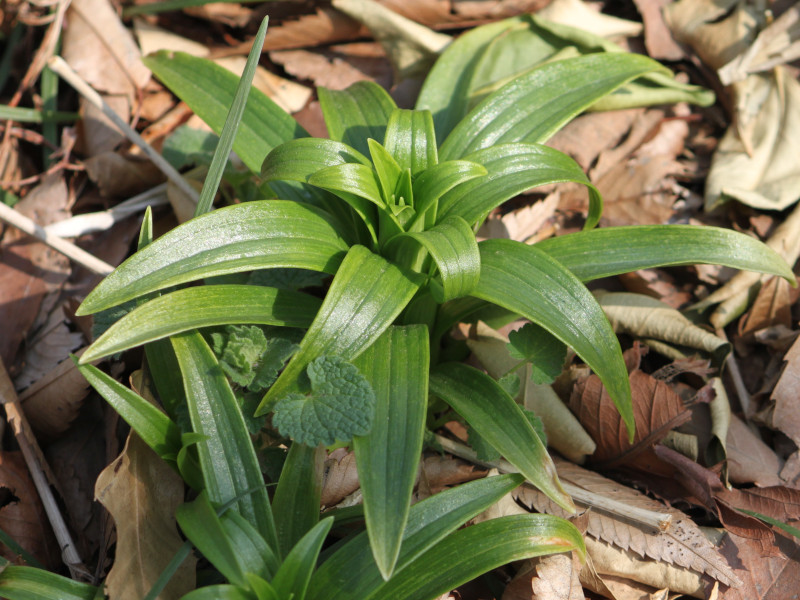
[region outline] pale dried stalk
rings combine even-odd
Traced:
[[[49,469],[22,409],[12,382],[1,358],[0,361],[0,399],[5,409],[7,420],[12,429],[53,530],[62,553],[62,558],[74,578],[85,577],[88,572],[81,559],[64,519],[61,514],[45,473]]]
[[[0,219],[10,224],[24,232],[36,238],[55,250],[63,254],[75,262],[100,275],[107,275],[113,271],[114,267],[89,253],[72,243],[48,232],[34,221],[0,201]]]
[[[576,504],[604,513],[618,519],[635,525],[650,533],[666,532],[670,529],[672,522],[671,514],[657,512],[635,507],[589,491],[585,489],[562,480],[561,484],[565,491],[571,495]],[[463,444],[436,434],[435,439],[445,451],[468,461],[490,468],[495,468],[502,473],[518,473],[517,469],[505,460],[489,461],[479,460],[475,451]]]
[[[162,173],[197,203],[199,199],[197,191],[157,152],[110,107],[97,92],[74,71],[60,56],[53,56],[48,61],[48,67],[66,81],[89,102],[104,113],[120,130],[128,139],[139,147]]]

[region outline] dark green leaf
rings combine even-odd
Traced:
[[[531,379],[535,384],[551,384],[562,372],[566,358],[567,350],[566,346],[542,327],[533,323],[528,323],[523,328],[509,333],[509,353],[512,358],[531,363]]]
[[[301,538],[293,547],[273,580],[273,584],[280,598],[291,598],[295,600],[304,600],[322,545],[333,523],[333,518],[328,517],[318,523]]]
[[[417,214],[414,220],[425,219],[424,223],[432,225],[436,221],[438,201],[446,193],[460,184],[479,177],[485,176],[488,172],[483,165],[466,161],[449,161],[444,163],[440,163],[420,174],[413,182],[414,207]],[[406,228],[411,231],[416,230],[413,223]]]
[[[333,140],[317,138],[302,138],[287,142],[270,151],[263,162],[261,173],[264,181],[292,181],[307,182],[312,175],[327,167],[352,163],[370,166],[369,160],[362,154],[350,146]]]

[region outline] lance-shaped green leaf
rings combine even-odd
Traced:
[[[401,269],[362,246],[353,246],[347,254],[336,274],[320,309],[300,344],[300,348],[260,404],[256,414],[262,414],[270,410],[274,403],[288,392],[296,390],[296,381],[311,361],[324,354],[340,356],[346,360],[353,359],[377,339],[400,313],[423,282],[421,276]]]
[[[383,195],[385,202],[388,206],[396,206],[396,193],[403,170],[401,166],[389,152],[381,144],[374,140],[370,139],[368,143],[370,154]]]
[[[317,172],[327,167],[351,163],[362,164],[366,166],[371,165],[369,159],[353,148],[340,142],[328,139],[314,138],[302,138],[287,142],[270,151],[263,162],[261,173],[263,180],[267,182],[276,181],[292,181],[307,182],[310,177]]]
[[[0,597],[10,600],[48,600],[56,598],[60,600],[93,600],[97,598],[98,588],[45,570],[27,566],[21,566],[9,565],[6,560],[6,564],[0,567]]]
[[[503,389],[497,382],[488,375],[462,363],[444,363],[434,368],[431,373],[430,384],[431,392],[445,401],[487,442],[499,452],[524,475],[527,479],[555,502],[570,512],[575,512],[571,497],[563,490],[558,478],[555,467],[541,440],[520,407]]]
[[[256,324],[305,328],[310,325],[321,304],[321,300],[304,293],[262,286],[242,285],[210,285],[182,289],[153,299],[130,312],[116,322],[90,346],[81,358],[83,364],[159,339],[196,328],[232,324]]]
[[[435,222],[439,199],[446,193],[460,184],[487,175],[488,171],[482,164],[459,160],[440,163],[421,173],[413,182],[414,207],[417,215],[412,223],[408,225],[408,230],[414,230],[416,223],[424,219],[425,224]]]
[[[586,228],[593,227],[599,219],[602,211],[602,199],[596,188],[589,182],[588,178],[572,158],[554,149],[538,144],[524,144],[517,143],[500,145],[480,150],[464,158],[483,165],[488,170],[488,176],[462,183],[443,195],[439,203],[438,218],[442,219],[456,214],[472,224],[505,201],[533,187],[554,183],[570,181],[588,186],[590,200]]]
[[[427,329],[422,324],[406,327],[391,327],[371,346],[355,360],[355,364],[373,387],[376,399],[375,416],[372,428],[366,436],[356,436],[353,441],[364,502],[364,512],[368,536],[375,561],[383,577],[387,579],[391,576],[400,551],[401,543],[407,520],[423,442],[428,392],[429,346]]]
[[[353,84],[345,90],[337,91],[322,88],[318,88],[318,95],[325,122],[331,139],[347,144],[364,154],[368,154],[367,139],[383,140],[390,116],[396,105],[385,89],[372,81],[361,81]]]
[[[570,271],[535,246],[530,246],[510,240],[492,239],[479,244],[482,264],[480,281],[472,295],[519,314],[540,325],[575,351],[594,371],[601,379],[625,422],[631,441],[634,431],[633,409],[627,371],[623,360],[619,343],[601,308],[591,294]]]
[[[438,139],[443,141],[459,121],[467,114],[470,100],[470,93],[476,69],[486,48],[500,35],[507,30],[520,24],[520,16],[474,28],[455,39],[442,53],[426,78],[416,104],[416,109],[429,109],[432,113]]]
[[[474,232],[464,219],[454,216],[444,220],[433,228],[423,232],[402,234],[394,238],[387,249],[395,243],[400,243],[404,240],[413,240],[423,246],[430,254],[437,266],[442,283],[442,288],[432,287],[432,292],[438,303],[469,295],[478,283],[481,269],[480,254]]]
[[[304,599],[323,543],[333,523],[333,518],[329,517],[319,522],[300,539],[292,548],[274,578],[272,584],[277,592],[279,598],[291,598],[299,600]]]
[[[325,168],[318,171],[307,180],[309,184],[322,188],[337,194],[343,192],[363,198],[379,207],[384,208],[385,204],[380,188],[380,183],[372,167],[357,163],[348,163]]]
[[[643,74],[665,68],[643,55],[627,54],[593,54],[586,56],[548,63],[514,79],[480,102],[452,131],[440,148],[440,160],[449,160],[461,158],[478,150],[501,144],[518,142],[543,143],[567,122],[590,106],[597,100],[629,81]]]
[[[253,594],[245,588],[227,584],[219,584],[198,588],[181,597],[181,600],[254,600]],[[261,597],[256,597],[260,600],[272,600],[268,595]],[[251,577],[247,577],[248,583]]]
[[[322,471],[324,464],[325,452],[323,447],[313,447],[300,443],[292,443],[289,449],[274,496],[272,505],[276,523],[280,556],[286,557],[294,545],[316,525],[319,520],[322,479]]]
[[[438,161],[437,145],[433,122],[430,111],[424,110],[415,110],[395,109],[390,117],[384,142],[384,146],[400,165],[404,169],[410,169],[411,175],[415,176],[421,172],[436,165]]]
[[[240,77],[207,59],[199,58],[180,52],[161,51],[142,59],[148,68],[218,134],[222,131],[230,107],[234,100]],[[233,144],[233,149],[251,171],[258,173],[264,158],[271,149],[291,139],[308,136],[307,132],[287,113],[268,97],[257,89],[252,89]]]
[[[611,276],[646,268],[694,264],[718,264],[739,269],[775,274],[785,278],[794,285],[795,279],[790,267],[783,258],[770,248],[756,239],[729,229],[683,225],[653,225],[649,226],[625,226],[585,231],[549,239],[538,243],[536,247],[550,255],[584,281]]]
[[[115,380],[92,365],[78,365],[78,369],[92,386],[151,448],[162,458],[167,456],[176,457],[181,447],[181,433],[179,427],[165,414],[155,406],[125,386]]]
[[[461,485],[441,492],[415,505],[411,508],[395,570],[395,576],[421,554],[433,546],[468,520],[483,511],[519,485],[524,479],[515,474],[488,477]],[[372,598],[384,582],[373,558],[367,533],[363,532],[346,543],[321,565],[313,577],[308,595],[309,600],[349,600],[353,598]]]
[[[81,315],[94,313],[157,290],[206,277],[273,267],[293,267],[335,273],[348,248],[325,212],[311,206],[289,201],[268,200],[248,202],[216,210],[180,225],[130,257],[96,287],[87,297],[76,313]]]
[[[371,598],[402,598],[406,600],[427,600],[441,595],[493,569],[517,560],[575,550],[584,558],[585,548],[581,534],[573,524],[566,520],[551,515],[525,514],[491,519],[455,532],[420,556],[409,566],[383,585]]]
[[[239,513],[260,532],[271,548],[277,548],[277,538],[271,510],[259,465],[239,406],[227,380],[212,351],[199,333],[195,331],[179,334],[170,338],[182,373],[190,417],[194,431],[205,438],[196,444],[205,487],[211,501],[220,505],[235,499],[235,506]]]

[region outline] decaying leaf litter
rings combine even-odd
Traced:
[[[550,143],[573,156],[605,196],[604,224],[706,223],[745,231],[766,241],[793,265],[800,251],[795,130],[798,122],[796,6],[773,15],[744,2],[716,3],[686,0],[667,5],[641,0],[612,18],[578,2],[382,2],[377,6],[348,0],[322,6],[218,3],[153,14],[145,6],[115,5],[105,0],[75,0],[47,6],[24,2],[7,4],[2,15],[6,62],[3,102],[8,108],[0,149],[4,202],[52,234],[69,238],[104,263],[116,266],[127,255],[140,227],[134,211],[154,206],[157,233],[191,217],[212,149],[196,142],[207,127],[153,78],[140,56],[159,49],[188,51],[241,73],[251,37],[264,13],[272,19],[255,83],[314,134],[325,135],[313,86],[340,89],[365,78],[390,88],[400,106],[412,104],[424,74],[452,37],[475,25],[526,12],[585,29],[624,48],[644,51],[718,94],[717,104],[705,109],[686,104],[587,113],[562,130]],[[492,577],[507,586],[503,598],[660,597],[785,598],[797,577],[797,544],[789,534],[741,511],[751,511],[791,525],[800,519],[800,412],[796,405],[796,292],[780,279],[705,266],[640,272],[599,282],[596,291],[624,345],[633,393],[638,437],[629,445],[620,419],[598,379],[572,357],[550,377],[518,371],[518,400],[542,418],[551,448],[573,461],[557,463],[561,480],[584,490],[576,523],[585,534],[590,559],[584,564],[557,555],[498,570]],[[162,485],[157,457],[121,429],[117,417],[88,387],[67,358],[91,340],[91,324],[73,314],[78,303],[98,281],[104,265],[80,263],[7,225],[2,238],[0,321],[2,357],[33,433],[14,443],[15,428],[7,427],[2,466],[4,497],[0,527],[45,567],[94,583],[105,580],[109,597],[140,598],[182,542],[172,527],[172,506],[182,498]],[[586,209],[585,194],[563,184],[547,192],[520,197],[513,210],[490,215],[482,235],[537,242],[579,227]],[[467,455],[468,462],[430,451],[416,480],[416,499],[508,466],[496,457]],[[183,158],[183,176],[160,169],[99,108],[55,76],[64,70],[50,60],[59,34],[65,67],[99,94],[103,104],[163,155]],[[461,328],[477,363],[494,375],[515,371],[505,343],[522,324],[497,332],[480,323]],[[339,448],[325,459],[324,504],[327,508],[360,502],[353,455]],[[68,570],[60,561],[33,480],[44,475],[54,490],[79,557]],[[520,488],[481,518],[528,510],[555,512],[559,510],[532,488]],[[142,363],[134,352],[104,364],[114,376],[127,381]],[[475,440],[459,424],[449,423],[440,431],[456,453]],[[176,576],[162,597],[178,597],[194,587],[193,572]],[[489,598],[497,593],[484,581],[447,597]],[[43,450],[23,470],[18,449],[32,441]],[[57,126],[47,114],[55,110],[79,113]],[[222,188],[223,201],[234,202],[246,186]],[[37,109],[41,125],[12,109]],[[21,561],[19,551],[5,544],[4,557]],[[138,377],[132,385],[146,394],[147,382]],[[136,209],[121,210],[121,201],[133,198]],[[586,41],[562,40],[558,51]]]

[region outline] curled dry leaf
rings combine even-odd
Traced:
[[[771,411],[767,412],[765,420],[769,426],[787,435],[796,445],[800,446],[800,396],[796,393],[800,386],[800,337],[792,345],[784,357],[785,364],[779,380],[773,389],[771,397],[772,406]]]
[[[526,560],[512,581],[507,585],[501,600],[530,600],[534,598],[538,600],[581,600],[585,598],[579,576],[581,566],[579,558],[571,554],[562,553]]]
[[[555,0],[536,13],[540,16],[554,22],[579,28],[607,38],[620,37],[635,37],[641,34],[643,27],[641,23],[626,20],[602,13],[581,0]]]
[[[355,456],[353,452],[347,452],[343,447],[332,451],[324,463],[323,478],[321,497],[321,505],[328,507],[336,505],[349,495],[359,488],[359,484]]]
[[[630,464],[635,460],[643,467],[642,460],[647,459],[647,451],[670,431],[691,418],[691,412],[687,410],[679,396],[666,384],[639,370],[639,345],[625,352],[626,361],[629,365],[633,407],[636,428],[634,444],[628,443],[627,430],[616,408],[599,378],[594,374],[574,385],[569,404],[570,408],[598,446],[591,459],[607,466],[613,465]]]
[[[698,349],[711,354],[717,364],[721,363],[730,351],[730,344],[724,340],[692,323],[678,311],[663,302],[645,295],[622,292],[598,294],[598,300],[616,333],[627,333],[637,338],[653,339],[693,349]]]
[[[556,458],[554,460],[560,479],[583,488],[601,496],[608,497],[633,507],[670,514],[673,518],[672,526],[666,531],[645,530],[624,520],[624,515],[612,516],[593,510],[587,512],[586,535],[595,540],[633,554],[642,562],[656,562],[660,570],[691,571],[695,580],[698,575],[706,574],[728,585],[738,585],[738,579],[730,567],[690,518],[679,510],[664,505],[631,488],[626,487],[596,473]],[[565,517],[569,517],[540,492],[529,486],[524,486],[512,492],[521,503],[538,511]],[[598,562],[591,549],[587,546],[594,563]],[[648,583],[656,588],[661,587],[657,582]]]
[[[772,277],[760,289],[750,309],[739,322],[738,333],[740,337],[777,325],[782,325],[787,328],[791,328],[792,324],[791,306],[793,302],[791,298],[791,287],[785,279],[777,277]]]
[[[184,486],[180,476],[153,452],[135,433],[131,433],[122,454],[103,471],[98,478],[95,490],[96,498],[108,509],[115,521],[117,533],[117,544],[114,564],[106,580],[106,588],[111,597],[121,600],[139,600],[146,595],[183,543],[178,532],[174,516],[176,508],[183,502]],[[179,598],[195,587],[195,558],[189,557],[181,565],[159,597],[168,600]]]

